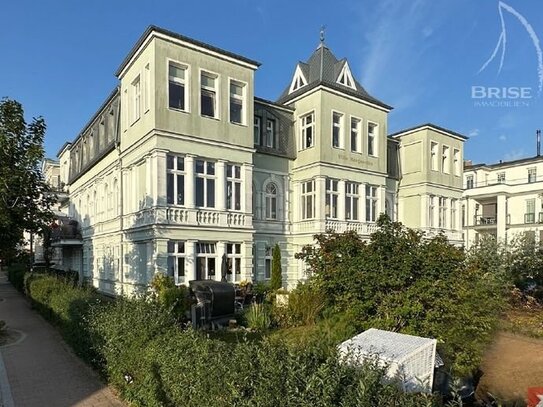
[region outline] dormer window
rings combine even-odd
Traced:
[[[356,90],[356,86],[354,80],[347,62],[346,61],[338,77],[337,82],[338,83],[348,87],[352,89]]]
[[[306,85],[307,85],[307,81],[299,65],[297,65],[295,73],[289,90],[289,94],[297,90]]]

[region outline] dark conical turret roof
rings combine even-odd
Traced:
[[[338,60],[326,45],[322,41],[306,62],[299,62],[297,68],[299,67],[307,81],[306,85],[290,93],[290,84],[286,88],[278,99],[278,103],[286,104],[292,99],[320,85],[323,85],[333,89],[372,103],[376,104],[387,109],[392,109],[391,107],[371,96],[353,76],[355,89],[338,82],[338,78],[348,60],[344,59]]]

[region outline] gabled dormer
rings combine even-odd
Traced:
[[[288,104],[294,100],[307,93],[319,88],[327,89],[329,91],[342,93],[349,97],[356,98],[364,103],[379,107],[381,110],[388,111],[392,108],[368,94],[359,82],[354,77],[346,59],[338,60],[326,45],[322,39],[320,44],[306,62],[299,62],[296,66],[295,71],[290,84],[284,91],[278,99],[278,103],[283,104]]]
[[[296,69],[289,89],[289,93],[295,92],[296,91],[309,83],[306,77],[303,72],[302,65],[307,65],[300,62],[296,67]]]
[[[343,60],[339,62],[344,64],[343,65],[339,74],[336,81],[337,83],[352,89],[356,91],[356,84],[346,59],[343,59]]]

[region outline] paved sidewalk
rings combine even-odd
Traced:
[[[96,373],[73,354],[55,329],[46,322],[43,318],[30,308],[26,300],[7,280],[4,273],[0,273],[0,320],[5,320],[9,328],[20,331],[25,335],[22,341],[0,348],[0,406],[9,407],[41,407],[94,406],[98,407],[115,406],[125,406],[115,396],[107,386],[102,383]]]

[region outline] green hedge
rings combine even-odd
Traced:
[[[111,384],[117,388],[125,400],[139,406],[312,406],[429,406],[438,405],[435,399],[430,396],[405,395],[394,386],[381,384],[382,372],[373,365],[356,369],[340,363],[335,352],[311,345],[304,348],[287,346],[282,340],[264,339],[258,342],[243,341],[232,344],[209,338],[203,333],[179,327],[174,316],[151,297],[128,299],[123,298],[109,302],[100,301],[93,291],[76,287],[65,281],[49,276],[35,276],[28,280],[29,294],[38,310],[56,324],[77,353],[94,363]]]
[[[31,298],[32,306],[53,324],[57,326],[66,341],[82,359],[97,366],[100,362],[100,356],[94,350],[94,343],[97,339],[92,337],[89,328],[89,313],[92,306],[98,309],[104,306],[104,298],[91,288],[82,288],[75,286],[72,280],[60,278],[44,274],[34,274],[28,273],[25,278],[26,294]]]
[[[28,265],[17,263],[12,264],[7,267],[8,274],[8,279],[17,290],[24,292],[24,276],[28,271]]]

